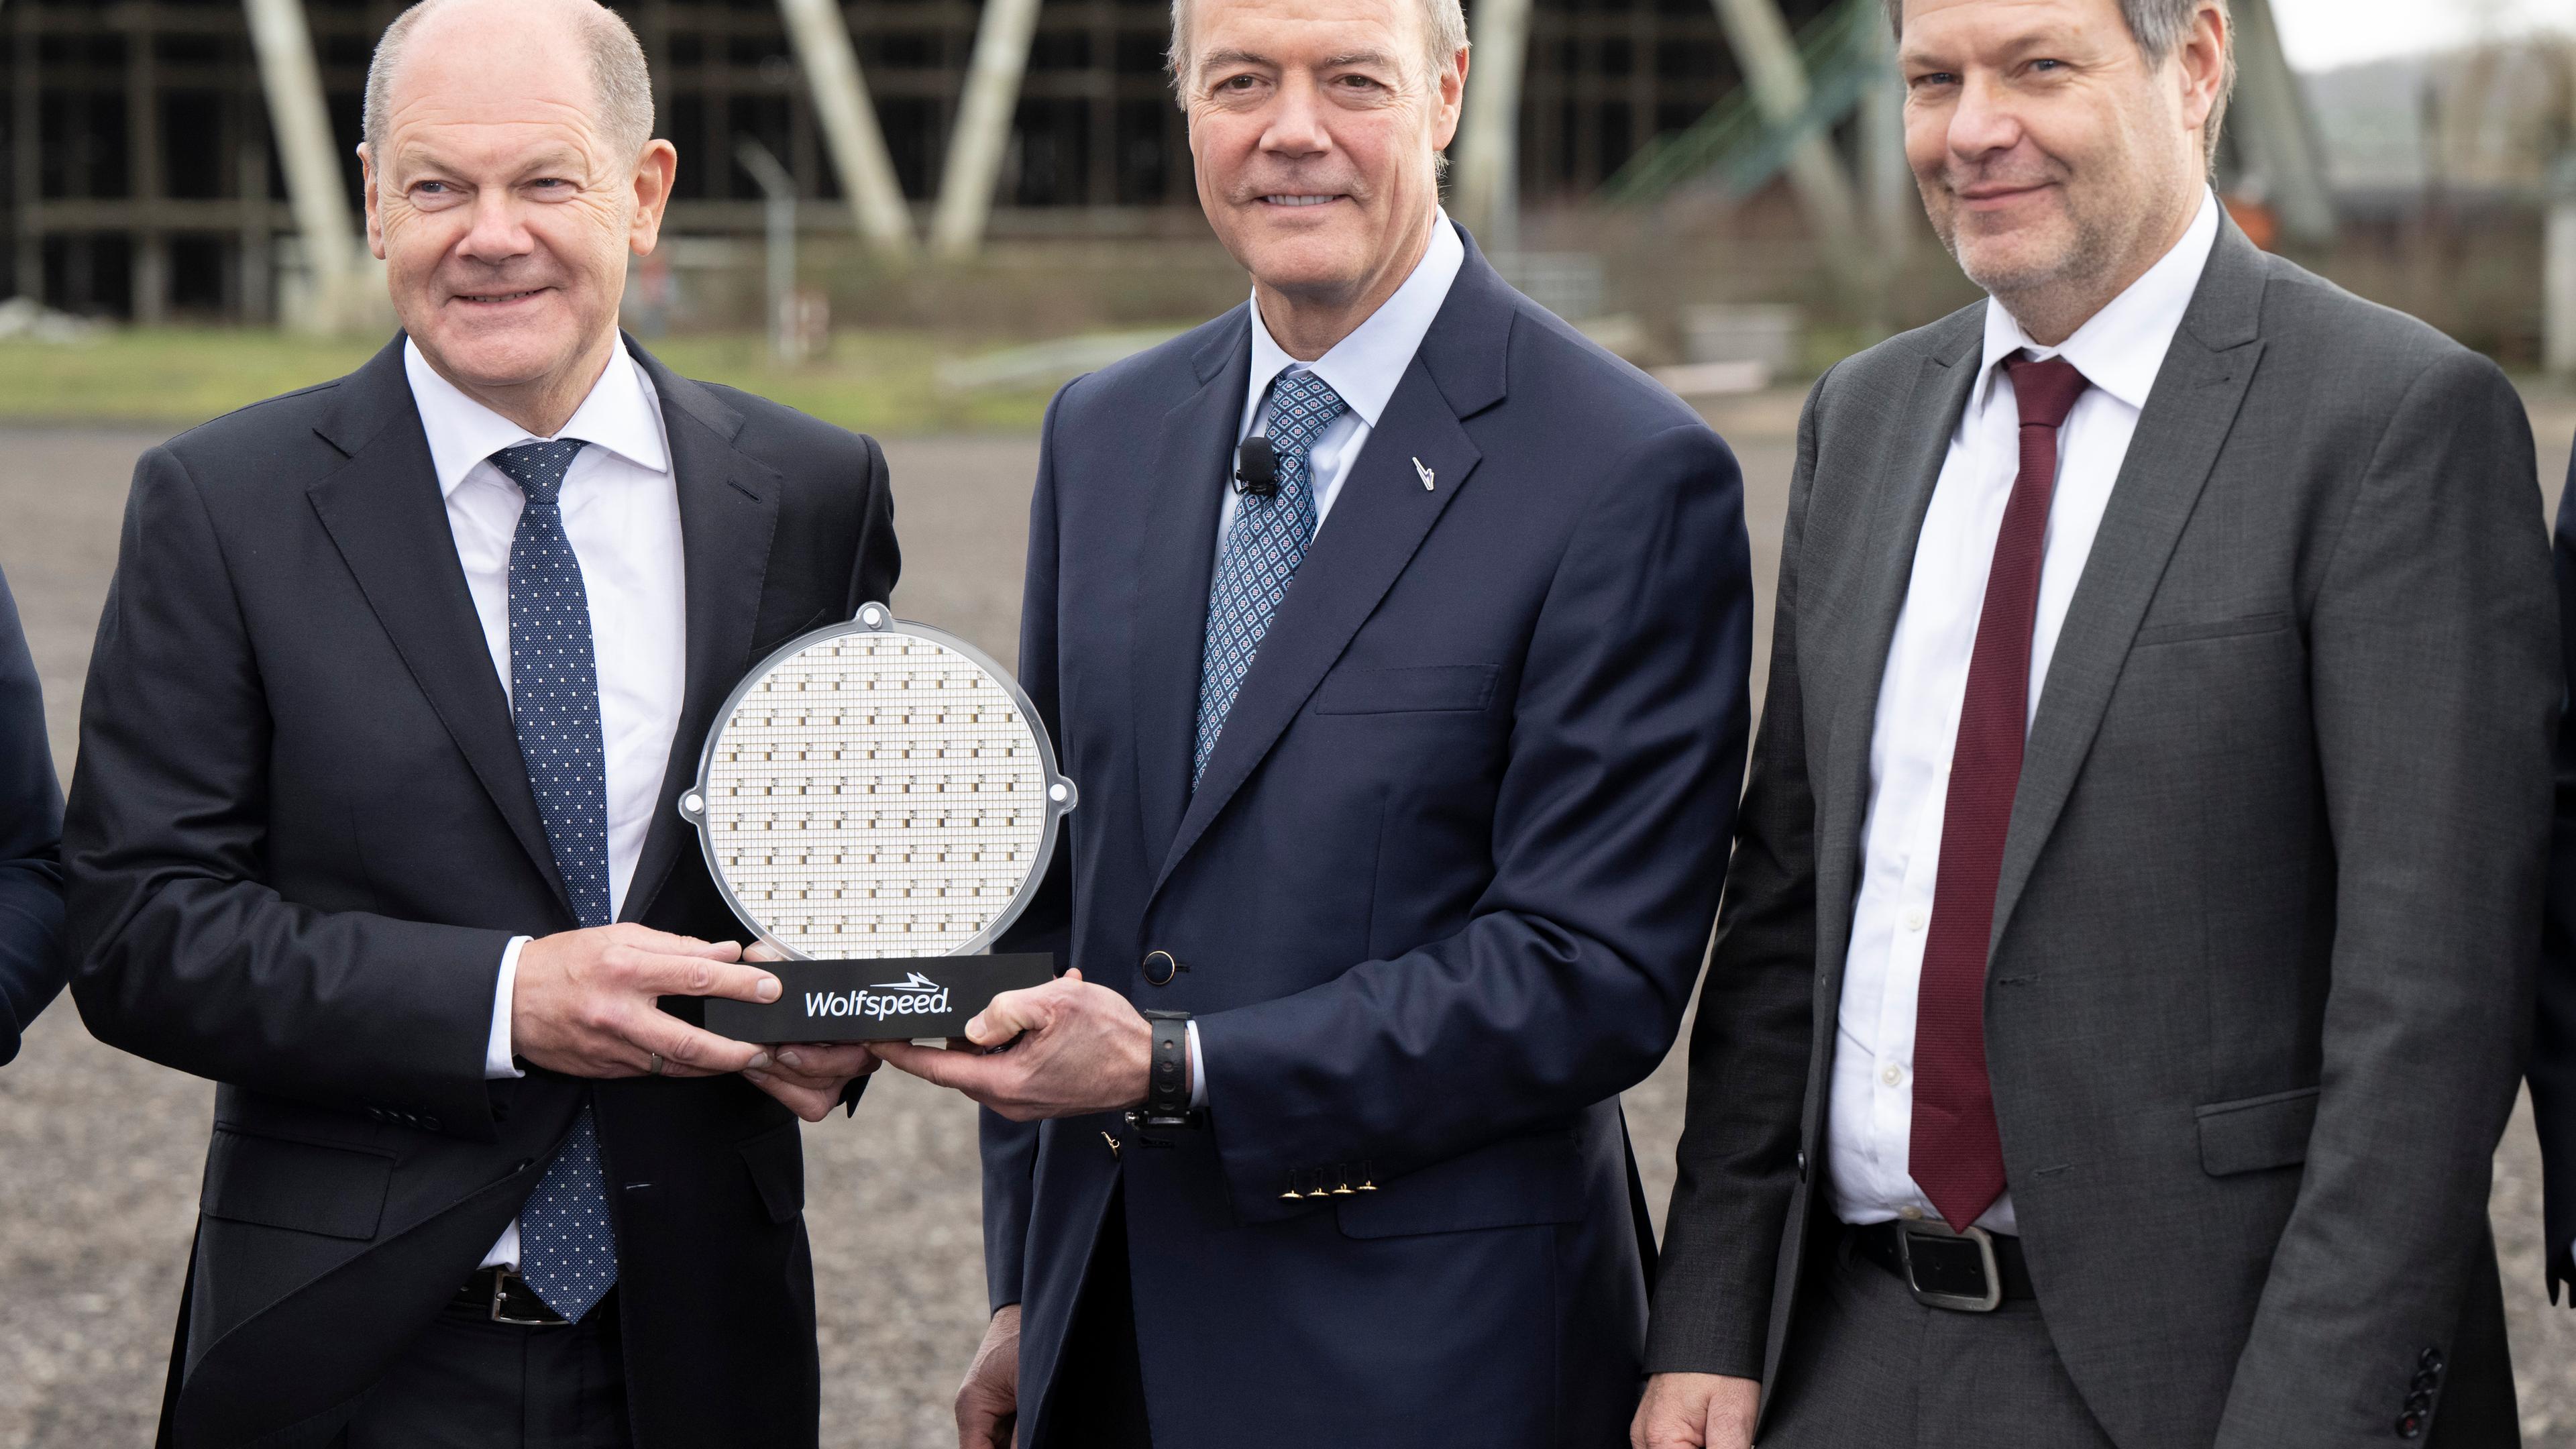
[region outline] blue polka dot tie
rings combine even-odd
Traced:
[[[1224,541],[1212,589],[1204,646],[1192,786],[1204,771],[1249,668],[1317,529],[1317,512],[1308,453],[1315,440],[1348,409],[1343,399],[1320,377],[1308,370],[1283,374],[1272,386],[1268,436],[1277,458],[1278,490],[1269,497],[1241,494],[1233,524]]]
[[[560,494],[568,470],[584,443],[567,440],[504,448],[490,459],[526,496],[510,554],[509,609],[513,713],[521,751],[553,856],[582,928],[610,924],[604,744],[591,622],[580,564],[563,525]],[[617,1282],[617,1260],[602,1158],[592,1109],[585,1101],[568,1139],[520,1213],[521,1276],[548,1306],[568,1321],[579,1322]]]

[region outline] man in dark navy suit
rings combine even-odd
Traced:
[[[1618,1442],[1638,1390],[1651,1251],[1617,1100],[1668,1052],[1707,939],[1743,760],[1751,600],[1739,474],[1725,446],[1677,401],[1508,288],[1437,206],[1438,154],[1453,133],[1468,60],[1456,0],[1195,0],[1177,10],[1173,53],[1207,215],[1254,282],[1251,305],[1066,389],[1050,412],[1035,500],[1020,669],[1084,794],[1068,854],[1012,944],[1061,952],[1073,971],[987,1007],[969,1034],[994,1053],[889,1046],[885,1059],[984,1102],[990,1333],[959,1400],[962,1443],[1034,1446],[1597,1446]]]
[[[63,920],[62,877],[58,859],[63,804],[48,746],[39,681],[5,580],[0,580],[0,1063],[15,1058],[25,1030],[63,986],[69,966],[58,946]]]

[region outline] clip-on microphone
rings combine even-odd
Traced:
[[[1266,435],[1256,434],[1245,439],[1238,448],[1234,481],[1237,493],[1262,498],[1274,497],[1278,491],[1278,467],[1276,454]]]

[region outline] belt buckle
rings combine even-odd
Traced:
[[[1950,1311],[1984,1313],[1998,1309],[2004,1294],[1991,1233],[1974,1226],[1955,1233],[1945,1223],[1930,1218],[1899,1223],[1898,1243],[1908,1285],[1918,1303]]]
[[[510,1316],[504,1311],[508,1287],[511,1282],[524,1282],[516,1271],[507,1267],[497,1266],[491,1271],[492,1289],[489,1316],[491,1322],[516,1326],[554,1326],[562,1322],[558,1317],[532,1318]]]

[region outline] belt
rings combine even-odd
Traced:
[[[568,1321],[548,1307],[511,1266],[497,1265],[476,1269],[462,1284],[452,1306],[472,1311],[496,1323],[526,1326],[565,1326]]]
[[[1956,1234],[1938,1221],[1891,1221],[1844,1229],[1854,1251],[1904,1281],[1919,1303],[1952,1311],[1989,1312],[2005,1301],[2036,1299],[2019,1237],[1993,1234],[1975,1227]]]

